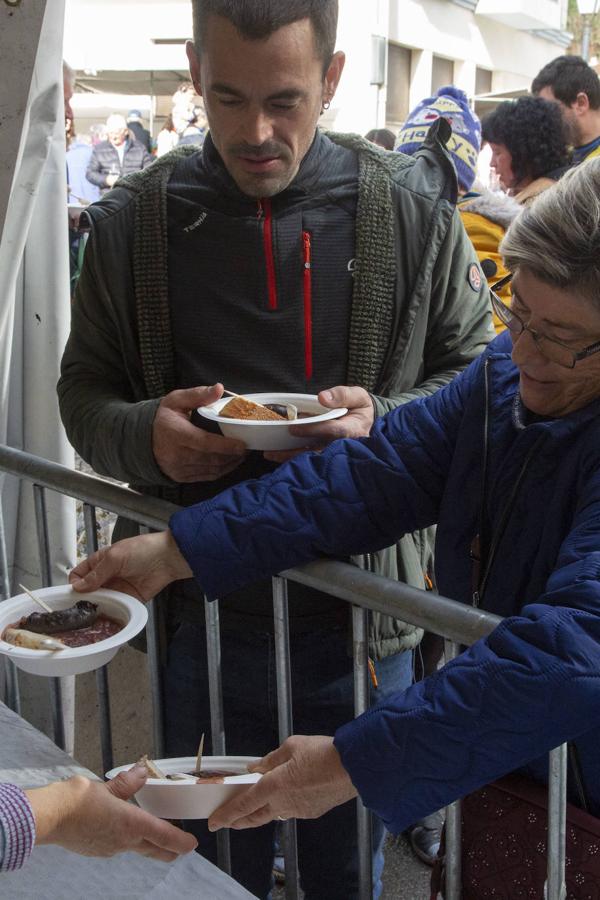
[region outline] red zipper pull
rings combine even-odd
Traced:
[[[304,349],[305,361],[305,377],[308,379],[312,378],[313,368],[312,337],[312,288],[311,265],[311,236],[309,232],[303,231],[302,235],[303,247],[303,285],[305,345]]]

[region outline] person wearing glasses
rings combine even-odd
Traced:
[[[238,485],[208,501],[174,513],[167,532],[126,540],[82,562],[70,575],[75,591],[85,591],[106,584],[149,598],[171,580],[193,575],[210,598],[220,597],[250,581],[321,556],[375,552],[404,533],[437,522],[436,571],[440,594],[504,617],[500,626],[431,676],[399,692],[337,730],[335,736],[294,736],[253,768],[264,773],[262,780],[213,814],[208,826],[245,828],[288,817],[312,818],[359,795],[393,833],[510,771],[521,769],[542,782],[547,778],[547,751],[566,741],[575,741],[592,815],[600,815],[600,243],[600,160],[591,160],[572,170],[516,218],[502,244],[503,259],[511,275],[512,300],[507,305],[496,296],[493,305],[508,327],[469,368],[434,395],[412,401],[377,420],[366,438],[336,441],[323,452],[298,456],[265,478]]]

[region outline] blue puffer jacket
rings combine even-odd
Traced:
[[[328,553],[337,557],[387,546],[400,534],[438,522],[436,557],[440,593],[466,603],[472,602],[470,542],[480,532],[485,546],[495,548],[481,606],[507,618],[497,629],[430,678],[397,695],[337,731],[335,743],[361,797],[395,833],[419,818],[505,773],[524,766],[543,781],[548,763],[541,755],[566,740],[576,740],[592,812],[600,811],[600,400],[560,420],[528,422],[518,398],[518,373],[510,359],[510,338],[503,334],[464,372],[440,392],[397,409],[376,422],[369,439],[333,443],[324,453],[301,455],[267,478],[241,485],[201,505],[178,512],[170,522],[176,540],[208,596],[221,595],[245,583]]]

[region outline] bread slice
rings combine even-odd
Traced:
[[[221,416],[235,419],[248,420],[269,420],[278,421],[285,420],[283,416],[263,406],[241,396],[231,399],[220,411]]]

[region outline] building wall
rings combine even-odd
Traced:
[[[408,109],[413,108],[422,98],[430,95],[438,57],[437,70],[445,70],[438,58],[449,60],[454,82],[472,97],[476,94],[477,69],[490,72],[490,91],[497,92],[528,88],[533,77],[546,62],[565,51],[561,44],[535,33],[510,26],[495,18],[479,15],[474,11],[451,0],[372,0],[368,4],[357,0],[340,0],[340,22],[337,46],[347,52],[346,67],[337,97],[327,120],[328,124],[340,130],[351,130],[363,133],[374,127],[398,128],[399,120],[387,114],[387,96],[391,89],[387,83],[379,86],[370,83],[373,57],[373,35],[379,35],[392,44],[406,49],[410,53],[409,83],[406,87]],[[558,0],[550,5],[560,7],[561,15],[545,22],[539,13],[539,28],[556,28],[557,21],[563,21],[564,0]]]
[[[555,28],[564,18],[565,0],[523,0],[497,1],[498,13],[482,16],[469,7],[480,8],[485,0],[370,0],[340,0],[338,47],[347,53],[346,67],[336,99],[321,122],[327,127],[364,133],[375,126],[397,128],[401,120],[397,103],[392,105],[384,56],[383,76],[374,73],[376,39],[405,49],[396,51],[395,64],[389,68],[396,73],[395,97],[401,94],[406,111],[430,93],[438,73],[452,73],[452,81],[474,97],[478,70],[481,83],[488,71],[490,90],[496,92],[527,88],[540,67],[565,49],[558,44],[532,32],[506,25],[506,9],[514,9],[514,21],[519,23],[518,5],[543,28]],[[66,0],[65,57],[78,70],[180,70],[188,67],[182,44],[157,44],[154,39],[180,39],[191,35],[191,8],[189,0]],[[100,117],[86,107],[78,118],[98,121]],[[134,105],[149,109],[151,103],[143,104],[140,97]],[[161,123],[162,109],[152,106]],[[488,10],[495,8],[491,0],[486,0]]]

